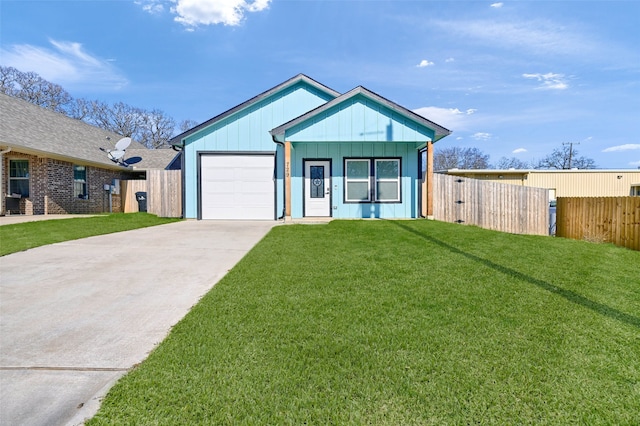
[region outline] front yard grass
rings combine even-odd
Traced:
[[[82,218],[59,219],[21,223],[0,226],[0,256],[9,254],[49,244],[99,235],[130,230],[174,222],[180,219],[161,218],[147,213],[132,213],[124,214],[120,213]]]
[[[116,384],[89,425],[114,424],[178,425],[243,424],[387,425],[548,424],[640,424],[640,253],[618,247],[549,237],[511,235],[464,226],[430,221],[335,221],[327,225],[278,226],[211,290],[173,330],[145,361]]]

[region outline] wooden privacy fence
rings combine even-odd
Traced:
[[[441,174],[434,174],[433,197],[434,219],[443,221],[474,225],[488,229],[517,234],[549,235],[549,198],[547,189],[527,187],[479,180]]]
[[[630,197],[558,197],[557,202],[557,226],[556,235],[560,237],[597,242],[608,242],[634,250],[640,250],[640,197],[628,196]]]
[[[124,213],[138,212],[138,205],[135,194],[137,192],[147,192],[147,180],[120,180],[121,189],[122,207]]]
[[[121,181],[121,193],[124,201],[123,205],[125,213],[138,211],[138,203],[135,192],[147,192],[147,211],[160,217],[182,217],[182,195],[181,174],[181,170],[148,170],[146,180],[139,180]]]

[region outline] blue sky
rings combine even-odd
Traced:
[[[177,120],[190,119],[202,122],[302,72],[341,93],[361,85],[452,130],[453,134],[437,143],[436,147],[476,147],[491,156],[491,161],[513,156],[523,160],[539,160],[566,142],[575,142],[579,154],[593,158],[600,168],[640,168],[640,1],[435,1],[191,0],[1,0],[0,5],[0,64],[34,72],[62,86],[74,97],[126,103],[147,109],[159,108]]]

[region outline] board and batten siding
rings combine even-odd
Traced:
[[[269,132],[273,128],[325,103],[333,97],[303,82],[299,82],[285,89],[217,122],[189,136],[185,141],[184,153],[185,157],[184,175],[185,183],[185,218],[196,218],[198,209],[197,202],[198,181],[197,158],[199,152],[275,152],[278,157],[282,156],[282,148],[274,143]],[[279,163],[275,174],[278,181],[277,206],[278,211],[283,210],[283,199],[282,186],[283,172],[282,167]]]
[[[418,151],[413,143],[350,142],[330,143],[299,142],[292,144],[291,179],[292,207],[291,213],[293,218],[300,218],[304,216],[303,205],[303,193],[304,160],[321,159],[331,159],[331,177],[332,217],[338,218],[418,218],[418,192],[419,188],[418,169]],[[401,202],[397,203],[344,203],[344,158],[401,158],[400,180]]]
[[[299,218],[304,216],[303,195],[303,160],[322,159],[331,159],[332,194],[332,207],[331,211],[334,218],[416,218],[419,214],[419,190],[418,151],[435,137],[435,131],[420,125],[386,106],[363,95],[357,95],[320,113],[316,116],[293,126],[285,132],[285,139],[292,144],[291,186],[292,200],[292,217]],[[344,162],[344,158],[401,158],[400,181],[401,202],[379,203],[344,203]]]
[[[310,122],[304,122],[287,130],[285,139],[294,142],[416,142],[424,145],[435,137],[434,131],[425,128],[380,104],[362,96],[357,96],[318,115]]]

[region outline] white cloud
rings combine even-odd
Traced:
[[[554,90],[563,90],[568,88],[569,86],[564,75],[564,74],[551,73],[541,74],[542,73],[528,74],[526,73],[521,76],[528,79],[534,79],[540,82],[542,84],[537,88],[541,89]]]
[[[597,52],[602,51],[605,47],[590,34],[586,34],[568,26],[566,22],[558,22],[536,19],[503,21],[492,19],[480,19],[476,20],[435,20],[431,24],[444,32],[475,43],[480,43],[493,48],[498,47],[521,52],[526,51],[547,56],[551,54],[590,57]]]
[[[107,91],[118,90],[125,86],[128,82],[119,70],[109,60],[100,58],[87,52],[81,43],[76,42],[60,41],[50,39],[51,47],[43,47],[26,44],[14,45],[0,50],[0,54],[4,66],[11,66],[25,72],[35,72],[45,79],[60,85],[67,90],[71,90],[75,88],[96,89]]]
[[[237,26],[241,24],[247,12],[258,12],[268,8],[271,0],[255,0],[251,1],[239,0],[173,0],[176,4],[171,9],[172,13],[176,14],[175,21],[179,22],[188,27],[195,27],[199,25],[210,25],[221,24],[229,26]]]
[[[604,152],[616,152],[621,151],[636,150],[640,150],[640,144],[622,144],[624,145],[620,145],[607,148],[601,151]]]
[[[504,4],[501,2],[497,2],[492,4],[491,3],[490,7],[495,8],[502,8]]]
[[[429,61],[425,59],[424,59],[416,66],[421,68],[425,67],[432,66],[434,65],[434,63]]]
[[[517,154],[527,152],[527,149],[523,148],[518,148],[512,151],[513,154]]]
[[[164,11],[164,6],[161,0],[135,0],[134,3],[141,6],[143,10],[151,14],[156,14],[160,13]]]
[[[452,57],[448,58],[445,61],[445,63],[450,63],[455,61],[456,60]]]
[[[413,112],[447,128],[453,130],[459,130],[468,127],[468,118],[476,112],[476,109],[469,109],[462,111],[457,108],[444,108],[429,106],[431,107],[424,107],[413,110]]]
[[[486,141],[490,139],[492,135],[490,133],[482,132],[476,132],[478,133],[474,133],[472,136],[473,139],[482,141]]]
[[[634,162],[630,162],[629,165],[634,166],[640,167],[640,161],[632,161]]]

